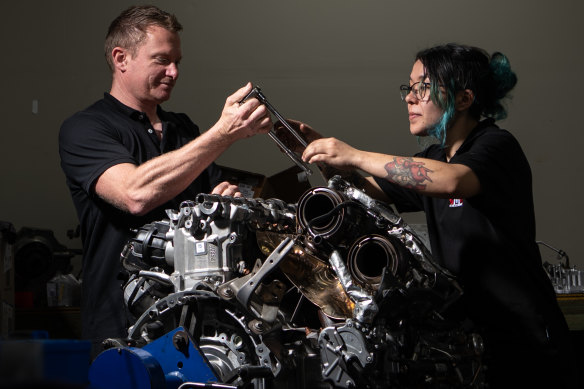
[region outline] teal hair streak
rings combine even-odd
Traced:
[[[452,87],[446,92],[446,96],[441,92],[437,83],[433,81],[431,83],[431,100],[444,111],[440,120],[432,128],[428,130],[428,135],[429,135],[437,139],[443,148],[445,146],[447,129],[455,113],[455,95],[452,91]]]

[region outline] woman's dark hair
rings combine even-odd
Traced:
[[[491,57],[485,50],[475,47],[451,43],[423,50],[417,53],[416,60],[420,60],[424,67],[424,80],[427,76],[431,82],[430,99],[444,111],[442,119],[429,134],[435,137],[444,144],[446,135],[446,131],[455,111],[455,98],[456,92],[467,89],[472,90],[474,94],[474,101],[469,110],[470,114],[479,121],[482,117],[498,120],[507,117],[507,112],[501,102],[513,88],[517,82],[517,77],[511,69],[510,64],[506,56],[496,51]],[[447,92],[441,93],[441,89]]]

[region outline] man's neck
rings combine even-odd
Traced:
[[[115,83],[113,83],[110,92],[112,96],[125,105],[138,111],[146,113],[151,123],[161,122],[160,121],[157,115],[157,104],[154,102],[145,102],[141,100],[137,99],[130,93],[125,89],[121,87]]]

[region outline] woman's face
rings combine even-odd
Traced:
[[[410,126],[410,131],[412,135],[420,136],[424,136],[428,135],[428,130],[432,129],[440,120],[444,111],[434,104],[430,98],[430,89],[428,84],[426,88],[425,93],[422,99],[417,98],[413,90],[406,96],[405,101],[407,102]],[[424,77],[424,67],[421,61],[417,60],[414,64],[412,70],[409,83],[410,87],[419,88],[421,83],[430,83],[429,77]],[[413,84],[420,83],[416,85]]]

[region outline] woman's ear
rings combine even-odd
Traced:
[[[469,89],[466,89],[458,92],[457,91],[455,103],[456,110],[461,111],[463,111],[469,109],[472,104],[473,104],[475,96],[473,91]]]

